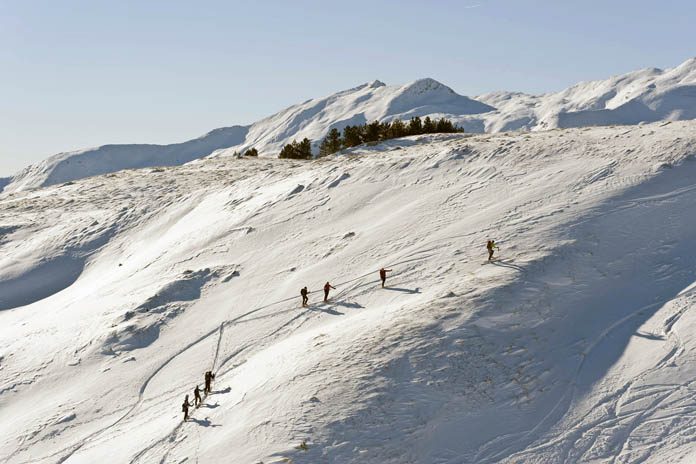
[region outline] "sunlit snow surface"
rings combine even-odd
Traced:
[[[0,462],[17,463],[270,463],[274,462],[315,463],[655,463],[696,461],[696,360],[696,319],[690,311],[696,297],[696,122],[657,123],[650,125],[487,135],[448,135],[407,138],[313,162],[215,158],[179,167],[124,171],[38,190],[0,195]],[[217,373],[211,396],[182,423],[181,404],[209,368]],[[500,241],[500,260],[486,264],[485,242],[491,237]],[[386,290],[380,288],[377,269],[390,267]],[[325,305],[321,289],[328,279],[336,288]],[[299,289],[309,286],[310,307],[301,308]]]

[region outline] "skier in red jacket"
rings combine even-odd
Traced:
[[[335,287],[334,287],[327,281],[324,287],[324,302],[327,302],[329,294],[330,289],[335,289]]]
[[[391,272],[393,270],[389,269],[382,268],[379,270],[380,280],[381,278],[382,288],[386,287],[385,286],[386,278],[386,274],[387,272]]]

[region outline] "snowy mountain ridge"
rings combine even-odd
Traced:
[[[663,120],[684,120],[696,118],[696,57],[675,68],[665,70],[647,69],[600,81],[581,83],[561,92],[536,96],[510,92],[493,92],[472,99],[458,94],[448,87],[430,78],[422,79],[403,85],[388,86],[378,80],[322,98],[310,99],[250,125],[219,129],[196,140],[172,145],[109,145],[91,149],[59,154],[24,169],[7,182],[2,191],[11,192],[57,184],[125,169],[178,165],[208,156],[225,156],[254,147],[263,156],[276,156],[284,144],[306,137],[313,140],[315,148],[329,130],[376,120],[408,119],[415,116],[447,117],[464,127],[467,132],[496,132],[516,130],[534,131],[561,128],[607,125],[626,125]]]
[[[247,127],[236,126],[216,129],[201,137],[182,143],[167,145],[142,144],[122,145],[107,145],[73,152],[59,153],[39,163],[29,166],[10,179],[6,188],[7,193],[26,189],[58,184],[88,177],[110,173],[125,169],[134,169],[157,166],[176,166],[207,156],[217,149],[242,142],[248,131]]]
[[[366,84],[323,98],[313,99],[291,107],[252,125],[243,144],[218,151],[213,155],[223,156],[252,147],[257,148],[261,155],[275,156],[284,145],[295,139],[310,138],[316,145],[333,127],[342,130],[345,126],[360,124],[376,120],[408,119],[412,117],[440,114],[466,115],[487,112],[494,108],[458,94],[448,87],[428,77],[402,86],[388,86],[379,81]]]
[[[493,132],[521,129],[536,130],[576,127],[611,125],[627,125],[664,120],[687,120],[696,118],[696,58],[691,58],[677,67],[665,70],[650,68],[603,80],[580,83],[560,92],[536,96],[527,94],[507,92],[495,92],[479,96],[478,100],[495,107],[497,111],[483,119],[486,132]],[[479,123],[478,119],[473,119],[472,123]]]

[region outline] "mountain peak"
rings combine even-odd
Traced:
[[[385,83],[379,80],[374,80],[368,84],[369,87],[374,89],[382,87],[385,87],[386,85]]]
[[[683,62],[682,64],[678,66],[678,68],[683,69],[696,69],[696,57],[692,57]]]
[[[411,83],[406,86],[407,89],[416,93],[427,93],[437,91],[443,91],[454,94],[455,92],[449,87],[432,78],[421,78]]]

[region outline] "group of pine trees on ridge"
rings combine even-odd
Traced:
[[[311,140],[305,137],[302,141],[298,142],[295,140],[291,143],[284,146],[279,154],[279,158],[284,159],[312,159],[311,144]]]
[[[422,120],[418,117],[413,117],[408,124],[398,119],[390,122],[382,122],[376,121],[362,125],[346,126],[341,133],[337,128],[332,128],[320,144],[319,157],[326,156],[337,152],[344,148],[354,147],[362,144],[382,141],[406,136],[436,133],[450,133],[463,132],[462,128],[458,127],[446,118],[432,120],[429,116]],[[284,146],[279,154],[279,158],[312,159],[311,140],[306,138],[299,142],[295,141]]]
[[[257,149],[252,147],[252,148],[247,149],[243,154],[241,154],[237,151],[234,152],[232,156],[235,158],[239,158],[243,156],[246,157],[258,157],[258,151]]]

